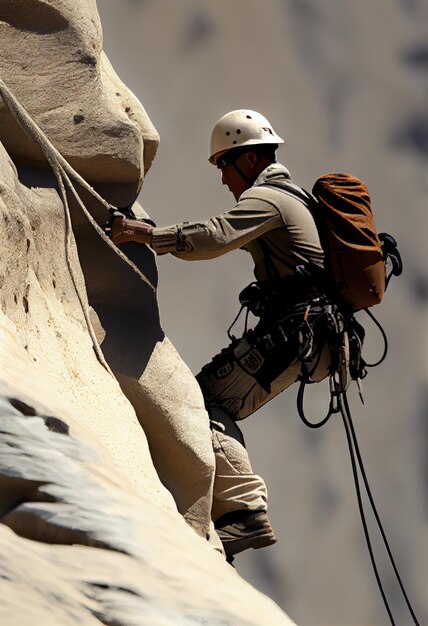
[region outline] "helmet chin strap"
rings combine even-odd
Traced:
[[[238,173],[246,182],[249,186],[252,186],[257,178],[259,174],[258,173],[252,178],[247,177],[244,173],[236,163],[235,161],[231,163],[232,165]]]

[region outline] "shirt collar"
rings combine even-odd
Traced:
[[[273,163],[267,167],[262,171],[254,182],[253,186],[258,186],[263,184],[267,184],[271,181],[276,180],[286,180],[291,182],[291,177],[290,173],[286,167],[279,163]]]

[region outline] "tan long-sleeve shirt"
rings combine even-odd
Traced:
[[[247,250],[251,255],[255,264],[254,272],[257,280],[275,279],[294,273],[292,268],[306,262],[311,262],[323,267],[323,255],[317,230],[311,214],[305,203],[279,189],[265,186],[271,184],[292,184],[288,170],[280,164],[272,164],[261,173],[252,187],[243,193],[234,208],[203,222],[184,223],[153,230],[153,248],[158,254],[169,253],[186,260],[203,260],[218,257],[232,250],[240,248]]]

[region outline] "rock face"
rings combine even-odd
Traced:
[[[141,104],[118,78],[102,50],[102,31],[95,0],[80,1],[73,3],[66,0],[45,1],[39,0],[3,0],[0,4],[0,35],[2,42],[0,61],[2,78],[45,131],[58,149],[83,176],[94,183],[103,183],[103,191],[113,183],[119,186],[121,194],[116,190],[115,202],[122,206],[132,202],[141,185],[144,172],[148,170],[156,152],[158,135]],[[0,138],[5,147],[21,161],[37,165],[46,162],[37,146],[18,128],[5,107],[0,106]]]
[[[170,624],[292,624],[288,617],[272,602],[245,583],[225,561],[216,543],[209,514],[214,464],[210,433],[201,394],[193,377],[161,329],[155,291],[156,269],[151,252],[127,243],[119,256],[98,234],[69,190],[66,203],[43,154],[23,132],[4,103],[0,108],[0,216],[1,229],[0,396],[0,540],[4,557],[0,566],[1,624]],[[73,166],[111,201],[124,205],[132,202],[156,151],[157,134],[139,103],[118,80],[101,49],[102,37],[95,2],[88,0],[0,1],[1,54],[0,77]],[[108,221],[106,206],[77,184],[86,205],[99,225]]]
[[[9,96],[3,87],[4,101],[17,119],[27,119],[22,125],[34,143],[43,148],[43,155],[53,167],[56,176],[47,168],[36,168],[22,162],[20,151],[15,152],[14,142],[9,150],[16,163],[17,173],[22,185],[21,194],[29,194],[32,188],[54,189],[57,185],[68,190],[61,193],[62,203],[58,204],[62,226],[58,228],[57,221],[50,214],[55,208],[45,209],[38,242],[46,241],[54,257],[48,267],[55,268],[55,260],[61,249],[71,280],[72,296],[79,302],[87,330],[91,333],[95,349],[99,352],[98,341],[102,344],[105,359],[128,396],[132,396],[133,407],[149,438],[151,453],[161,480],[173,494],[178,509],[201,535],[214,537],[210,515],[214,468],[214,458],[208,421],[199,387],[188,369],[165,337],[160,324],[155,290],[156,270],[152,253],[135,244],[124,244],[120,252],[92,222],[105,225],[109,217],[108,206],[81,182],[77,182],[78,195],[57,162],[61,158],[25,111],[15,111],[14,96]],[[97,92],[94,85],[92,91],[92,109],[100,119],[110,120],[109,108],[111,104],[104,92]],[[109,199],[123,197],[123,188],[132,188],[132,183],[118,183],[113,180],[104,187]],[[86,21],[73,13],[72,32],[86,29]],[[20,49],[14,49],[7,58],[10,64],[18,65]],[[52,57],[55,61],[62,48],[57,45],[47,56],[47,68]],[[44,97],[48,108],[50,100],[49,92],[38,93],[38,107],[43,106],[39,99]],[[117,154],[107,154],[102,157],[114,167]],[[135,188],[139,186],[143,170],[137,169],[134,176]],[[85,3],[73,3],[73,10],[79,7],[84,14]],[[41,350],[49,350],[49,343],[40,342]],[[86,154],[86,143],[82,142],[80,149],[82,155]],[[143,212],[136,202],[133,206],[136,214]],[[109,399],[108,390],[103,390],[104,398]],[[9,293],[12,309],[15,301]],[[62,5],[50,4],[59,10]],[[35,22],[43,21],[43,14]],[[87,207],[82,206],[81,195]],[[79,370],[78,362],[72,368]],[[52,285],[56,281],[50,276]],[[91,310],[85,292],[85,285]],[[79,262],[83,271],[81,276]]]
[[[152,625],[159,624],[227,624],[260,625],[267,615],[270,624],[293,624],[273,603],[254,590],[226,565],[222,556],[209,548],[176,514],[159,506],[149,492],[137,494],[126,483],[126,478],[109,465],[108,460],[73,434],[78,423],[68,416],[61,420],[45,413],[51,409],[37,402],[30,404],[16,398],[15,391],[2,385],[0,409],[1,438],[0,442],[1,510],[0,543],[3,556],[0,566],[0,585],[3,601],[0,610],[0,620],[4,626],[27,626],[32,623],[50,626],[84,624]],[[16,353],[11,365],[25,367]],[[44,396],[54,403],[54,394],[43,388]],[[35,369],[31,363],[27,373]]]

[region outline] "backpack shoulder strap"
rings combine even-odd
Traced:
[[[314,211],[314,207],[318,202],[314,195],[310,193],[306,190],[290,182],[285,181],[264,183],[257,187],[262,187],[276,189],[298,200],[309,210],[316,225],[319,234],[319,226],[316,219],[316,211]],[[302,258],[302,262],[299,266],[298,272],[304,275],[309,275],[316,276],[319,280],[324,274],[324,270],[315,263],[308,259],[304,260]]]
[[[316,202],[315,197],[310,193],[294,184],[284,181],[279,182],[274,182],[264,183],[258,186],[258,188],[270,188],[282,191],[288,195],[297,199],[301,201],[305,206],[309,206],[312,202]]]

